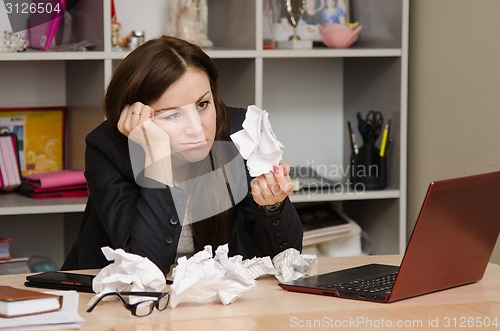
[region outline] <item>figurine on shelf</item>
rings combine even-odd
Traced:
[[[166,34],[186,40],[196,44],[200,47],[205,48],[213,47],[213,43],[209,40],[207,35],[208,31],[208,11],[207,0],[172,0],[168,2],[168,18],[166,30]]]
[[[121,28],[121,24],[117,19],[115,5],[113,0],[111,0],[111,12],[112,16],[111,23],[111,32],[112,50],[115,51],[121,50],[120,39]]]

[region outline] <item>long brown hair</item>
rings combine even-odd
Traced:
[[[145,104],[150,104],[158,100],[168,88],[182,76],[188,68],[196,68],[205,72],[208,76],[216,111],[216,121],[217,125],[215,140],[223,140],[227,138],[230,132],[230,123],[226,106],[220,97],[218,85],[218,70],[212,59],[198,46],[184,40],[169,36],[162,36],[158,38],[150,40],[140,46],[130,53],[118,66],[108,86],[104,101],[105,114],[110,125],[117,130],[117,125],[121,112],[126,105],[138,102]],[[227,211],[210,218],[192,224],[194,245],[196,250],[202,250],[205,244],[215,246],[227,243]]]

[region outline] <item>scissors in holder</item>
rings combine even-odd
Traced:
[[[358,125],[358,129],[362,137],[364,142],[371,144],[375,143],[380,135],[383,129],[383,116],[381,112],[372,110],[369,111],[364,119],[362,118],[361,113],[357,112]]]

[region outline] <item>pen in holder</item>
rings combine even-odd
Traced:
[[[376,144],[364,144],[359,148],[359,152],[351,157],[351,182],[355,185],[362,184],[365,190],[373,190],[384,189],[387,184],[387,172],[386,157],[381,157],[379,148],[374,145]]]

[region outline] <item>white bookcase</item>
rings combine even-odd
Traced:
[[[393,120],[393,142],[388,160],[388,186],[384,190],[359,193],[346,192],[327,194],[292,195],[292,202],[338,201],[349,215],[361,225],[375,243],[374,254],[402,253],[406,245],[406,203],[407,89],[409,0],[351,0],[355,20],[364,26],[357,44],[348,49],[331,49],[320,47],[309,50],[263,50],[262,0],[209,0],[209,37],[216,47],[205,50],[216,62],[220,70],[223,96],[229,105],[245,107],[253,103],[268,111],[275,133],[284,145],[284,161],[293,164],[306,164],[325,170],[328,177],[349,165],[349,141],[346,122],[356,123],[355,114],[359,111],[379,110]],[[66,167],[76,169],[84,169],[84,136],[103,120],[102,101],[106,86],[116,66],[128,53],[111,51],[110,1],[88,0],[79,2],[73,10],[74,34],[76,40],[86,39],[95,43],[95,50],[83,52],[51,52],[29,51],[21,53],[0,53],[0,107],[66,106]],[[61,263],[77,232],[86,199],[79,198],[65,199],[35,200],[12,193],[0,195],[0,236],[14,236],[13,253],[19,256],[41,254],[52,256],[56,263]],[[122,35],[134,29],[144,30],[147,39],[162,35],[166,21],[166,0],[137,1],[115,0],[118,19],[122,24]]]

